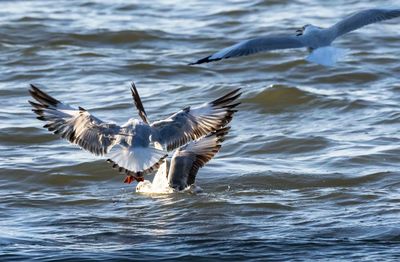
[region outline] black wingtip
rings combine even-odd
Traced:
[[[211,104],[215,106],[219,104],[229,103],[230,102],[235,100],[240,97],[242,93],[240,92],[241,88],[238,88],[234,90],[211,102]]]
[[[131,90],[132,90],[137,93],[137,91],[135,83],[132,81],[131,84]]]
[[[192,63],[187,64],[190,65],[195,65],[199,64],[208,63],[221,60],[221,58],[211,59],[210,60],[211,56],[212,55],[208,56],[197,61]]]
[[[33,91],[38,90],[40,89],[33,84],[31,83],[29,84],[30,86],[30,90],[35,90]]]
[[[49,95],[40,89],[35,85],[34,84],[30,84],[30,89],[28,90],[30,94],[34,99],[45,107],[46,107],[49,105],[56,105],[61,102]]]
[[[138,113],[141,118],[144,122],[148,124],[150,123],[143,105],[139,94],[137,90],[134,82],[131,82],[131,91],[132,97],[134,101],[136,107],[139,112]]]

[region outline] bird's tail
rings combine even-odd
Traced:
[[[125,173],[129,178],[124,182],[129,183],[135,180],[139,181],[143,180],[143,175],[150,173],[157,170],[167,156],[166,152],[162,150],[159,150],[151,146],[147,147],[131,146],[127,147],[121,146],[117,146],[107,155],[109,158],[107,161],[112,164],[114,168],[118,169],[121,173]]]
[[[345,57],[347,53],[347,49],[338,48],[330,46],[325,46],[327,47],[322,47],[315,49],[314,48],[308,56],[307,56],[306,60],[310,62],[319,64],[325,66],[334,66],[337,62]]]

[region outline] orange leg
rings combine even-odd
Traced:
[[[124,183],[128,183],[129,184],[135,181],[140,182],[144,181],[144,178],[142,177],[140,177],[129,175],[125,178]]]

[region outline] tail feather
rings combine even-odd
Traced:
[[[148,174],[158,169],[159,167],[167,156],[166,152],[162,150],[159,150],[153,147],[134,147],[119,147],[109,153],[107,162],[111,163],[113,168],[117,169],[128,176],[133,176],[137,178],[143,177],[143,175]]]
[[[326,46],[328,47],[322,47],[312,50],[312,51],[306,59],[307,61],[325,66],[330,67],[328,66],[333,66],[340,60],[344,58],[347,52],[345,49],[337,48],[330,46]]]

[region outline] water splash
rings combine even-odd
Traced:
[[[191,194],[201,193],[203,190],[199,187],[195,185],[191,185],[181,191],[179,191],[169,186],[167,176],[167,170],[168,166],[165,161],[160,167],[157,172],[152,183],[148,180],[142,181],[144,182],[139,182],[137,186],[136,187],[136,192],[140,193],[155,194],[153,193],[160,194],[167,194],[179,192],[186,193],[193,193]]]

